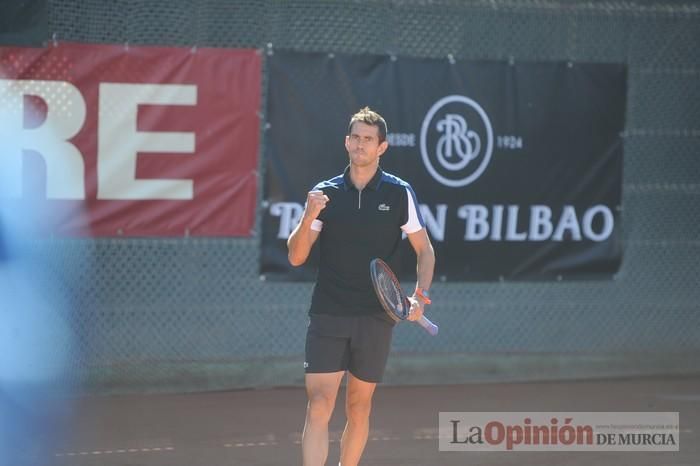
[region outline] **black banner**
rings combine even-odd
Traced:
[[[48,38],[48,0],[0,0],[0,45],[34,46],[39,48]]]
[[[627,69],[625,65],[557,62],[539,63],[413,59],[400,57],[309,54],[276,50],[268,59],[269,83],[265,158],[266,162],[261,273],[272,279],[313,279],[315,266],[313,257],[306,266],[296,270],[287,263],[286,239],[300,218],[307,191],[318,182],[341,173],[348,161],[343,143],[350,116],[366,104],[384,116],[389,126],[389,148],[380,161],[383,169],[413,184],[437,256],[436,280],[591,279],[609,278],[618,270],[621,259],[622,132],[625,122]],[[406,240],[402,274],[406,279],[415,275],[415,256]]]

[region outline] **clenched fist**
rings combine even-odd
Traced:
[[[307,219],[315,220],[323,209],[329,201],[329,197],[324,194],[321,190],[309,191],[307,195],[306,207],[304,213],[304,217],[309,218]]]

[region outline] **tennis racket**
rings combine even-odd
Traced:
[[[379,258],[375,258],[370,263],[370,273],[375,292],[382,306],[388,315],[396,322],[407,320],[410,309],[410,303],[406,294],[401,287],[399,282],[395,275],[387,264]],[[435,336],[438,332],[438,326],[433,323],[423,315],[419,320],[415,321],[431,335]]]

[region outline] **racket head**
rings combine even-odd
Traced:
[[[380,303],[388,315],[395,321],[402,321],[407,319],[410,309],[410,303],[397,278],[389,266],[382,259],[376,258],[370,262],[370,274],[372,283],[376,294]]]

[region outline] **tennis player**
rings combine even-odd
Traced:
[[[345,404],[347,423],[341,439],[340,466],[358,466],[368,437],[371,406],[376,384],[381,381],[390,349],[394,323],[385,313],[376,297],[370,278],[369,263],[375,257],[383,259],[394,271],[400,268],[399,248],[404,232],[417,255],[417,281],[414,294],[410,297],[411,307],[410,321],[422,317],[433,275],[435,257],[415,195],[410,185],[399,178],[383,171],[379,165],[380,158],[388,149],[386,121],[379,114],[366,107],[351,117],[344,143],[350,163],[342,174],[316,185],[308,194],[302,219],[288,239],[288,257],[291,265],[298,266],[306,261],[315,242],[320,238],[320,260],[318,276],[311,302],[305,349],[305,382],[308,400],[302,443],[303,466],[322,466],[327,461],[329,437],[328,427],[342,378],[347,371],[347,394]]]

